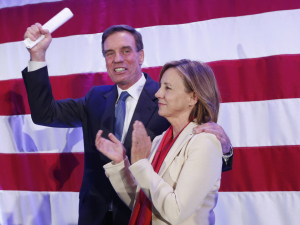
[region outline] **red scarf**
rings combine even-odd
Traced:
[[[152,204],[150,200],[149,200],[142,190],[140,190],[139,194],[132,213],[129,223],[129,225],[149,225],[151,224],[152,216]],[[170,149],[176,140],[179,135],[182,131],[187,125],[186,125],[172,141],[173,131],[172,126],[167,130],[158,148],[152,163],[153,168],[156,173],[158,173],[163,162]]]

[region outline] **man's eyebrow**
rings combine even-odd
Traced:
[[[132,47],[130,46],[124,46],[120,49],[132,49]]]
[[[106,54],[108,52],[113,52],[113,50],[111,49],[107,49],[109,50],[105,50],[104,53]]]
[[[132,51],[132,47],[130,46],[125,46],[121,47],[121,50],[127,49],[131,49]],[[110,49],[106,50],[104,52],[105,55],[107,52],[114,52],[114,50]]]

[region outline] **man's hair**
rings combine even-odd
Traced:
[[[173,61],[168,63],[164,65],[160,73],[159,82],[161,80],[165,72],[170,68],[175,68],[179,73],[183,79],[186,93],[194,92],[198,100],[198,101],[191,112],[189,117],[189,121],[193,121],[195,119],[198,124],[209,122],[217,122],[219,110],[220,102],[220,96],[217,83],[213,72],[211,68],[206,64],[201,62],[183,59],[179,61]]]
[[[103,32],[102,39],[102,50],[103,56],[105,56],[104,45],[105,40],[111,35],[117,32],[128,32],[132,34],[135,40],[136,47],[136,51],[138,52],[144,48],[141,34],[136,30],[130,26],[126,25],[115,25],[108,28]]]

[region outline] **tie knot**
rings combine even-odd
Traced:
[[[121,93],[121,94],[119,98],[119,100],[125,101],[129,95],[130,94],[126,91],[122,92]]]

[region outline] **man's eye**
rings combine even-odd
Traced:
[[[112,52],[108,52],[107,54],[106,52],[106,57],[112,56],[114,54]]]
[[[124,50],[124,54],[128,54],[132,51],[129,50]]]

